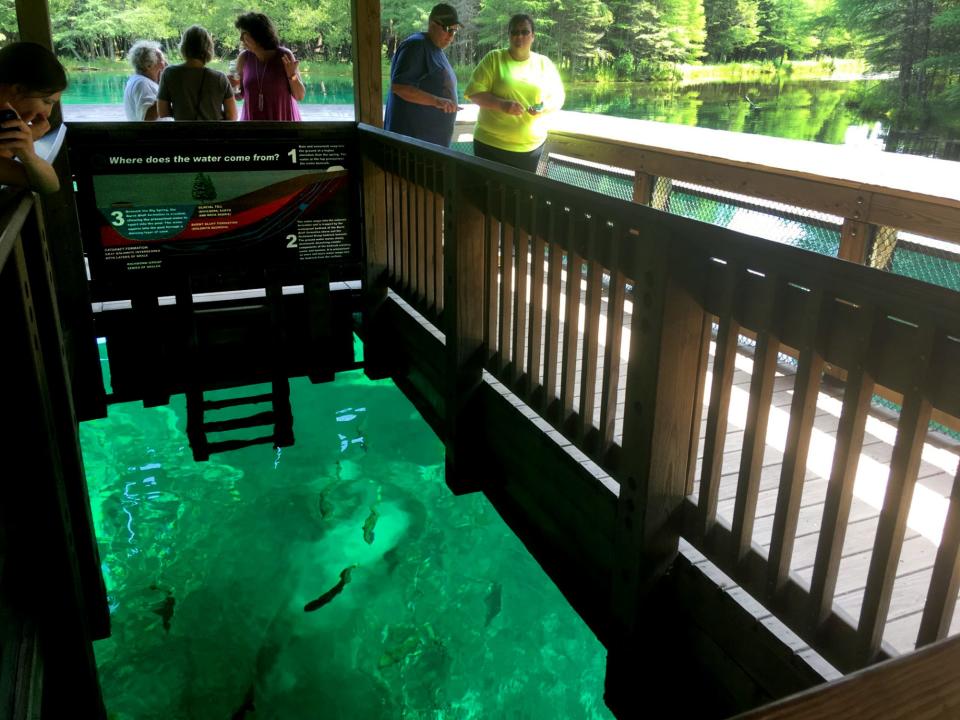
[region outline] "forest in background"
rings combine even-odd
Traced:
[[[555,59],[567,80],[631,81],[676,79],[681,65],[766,62],[774,72],[789,72],[791,61],[818,59],[829,69],[833,58],[864,58],[872,71],[896,73],[899,81],[868,100],[879,114],[892,114],[907,123],[921,123],[926,116],[960,111],[960,0],[451,0],[465,25],[449,52],[455,66],[471,67],[490,49],[505,45],[507,19],[515,12],[527,12],[537,20],[537,50]],[[216,38],[221,55],[235,54],[238,34],[233,25],[236,15],[249,9],[267,13],[278,26],[284,43],[304,59],[346,63],[351,59],[350,6],[348,0],[268,0],[249,6],[236,5],[236,0],[49,0],[55,41],[60,55],[81,62],[122,57],[132,42],[143,37],[157,40],[174,49],[184,28],[196,22],[206,26]],[[432,0],[382,0],[382,38],[387,59],[405,36],[425,28]],[[13,0],[1,0],[0,31],[8,40],[17,37]]]

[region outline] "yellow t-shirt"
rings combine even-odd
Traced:
[[[562,81],[552,61],[540,54],[534,53],[525,61],[514,61],[506,49],[490,51],[474,70],[465,93],[466,97],[483,92],[490,92],[503,99],[517,102],[525,109],[542,102],[544,106],[542,113],[536,116],[528,113],[518,116],[487,108],[480,108],[474,139],[500,149],[515,152],[529,152],[542,145],[546,139],[548,130],[544,113],[558,110],[562,107],[565,97]]]

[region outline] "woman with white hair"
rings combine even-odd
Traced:
[[[127,57],[136,73],[128,79],[124,92],[124,108],[126,119],[132,121],[150,121],[158,119],[157,100],[160,75],[168,64],[159,44],[155,41],[139,40],[131,47]]]

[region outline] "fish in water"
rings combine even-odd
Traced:
[[[171,627],[171,621],[174,614],[176,599],[168,589],[166,598],[157,604],[150,610],[161,617],[164,630],[168,633]]]
[[[244,720],[249,713],[255,712],[254,695],[254,686],[251,684],[244,698],[243,703],[231,716],[231,720]]]
[[[318,499],[318,508],[322,519],[326,520],[329,516],[333,514],[334,507],[328,498],[328,494],[332,487],[332,485],[322,490]]]
[[[500,612],[502,605],[502,585],[498,582],[494,581],[491,586],[485,601],[487,611],[486,616],[485,627],[488,627],[492,621]]]
[[[370,512],[363,525],[363,537],[366,543],[372,545],[375,539],[375,529],[379,516],[379,515],[374,505],[370,507]]]
[[[350,581],[352,570],[358,566],[352,565],[341,571],[339,581],[332,588],[321,595],[317,598],[307,603],[304,607],[304,612],[311,612],[321,608],[333,600],[338,595],[342,592],[344,588]]]

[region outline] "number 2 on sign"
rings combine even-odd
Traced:
[[[293,249],[299,248],[297,243],[298,239],[296,234],[290,234],[286,236],[287,242],[286,248]]]

